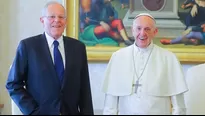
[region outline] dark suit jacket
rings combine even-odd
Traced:
[[[64,75],[63,84],[61,85],[54,68],[54,66],[49,49],[45,34],[42,34],[22,40],[20,42],[16,54],[16,56],[12,65],[9,73],[7,82],[6,87],[10,95],[13,100],[21,110],[23,114],[45,114],[50,115],[69,114],[93,114],[93,109],[91,93],[89,77],[87,62],[87,57],[86,52],[85,45],[79,41],[68,37],[63,37],[65,52],[65,70]]]

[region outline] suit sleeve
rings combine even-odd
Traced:
[[[79,106],[80,110],[80,114],[85,115],[92,115],[94,114],[93,109],[92,99],[91,90],[90,84],[89,73],[88,68],[87,57],[85,45],[83,47],[83,53],[82,51],[83,55],[83,63],[81,71],[81,80],[80,84],[81,82],[80,95],[81,93],[80,98],[80,104]]]
[[[17,49],[15,58],[9,72],[8,77],[6,84],[6,88],[8,91],[8,92],[12,99],[19,108],[20,109],[22,113],[27,115],[32,113],[33,112],[37,110],[38,106],[36,102],[32,97],[27,91],[25,88],[25,84],[27,79],[28,67],[28,59],[26,51],[26,46],[24,41],[21,41]]]

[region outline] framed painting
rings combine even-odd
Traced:
[[[65,33],[68,36],[74,37],[85,44],[86,46],[88,58],[89,61],[108,61],[113,53],[119,49],[134,44],[134,39],[131,32],[132,22],[135,16],[140,13],[149,13],[155,18],[159,33],[153,41],[156,45],[160,46],[175,53],[179,59],[183,63],[204,63],[205,61],[205,5],[205,0],[66,0],[64,1],[67,11],[68,19],[68,26]]]

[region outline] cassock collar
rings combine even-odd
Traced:
[[[143,53],[151,50],[154,46],[153,41],[151,41],[150,45],[146,48],[141,48],[139,47],[135,44],[134,43],[134,48],[136,52],[142,52]]]

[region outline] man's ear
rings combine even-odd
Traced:
[[[66,29],[67,23],[68,22],[66,18],[65,27]]]
[[[158,28],[155,28],[154,33],[156,36],[158,32]]]
[[[40,22],[43,23],[44,23],[44,21],[43,17],[40,17]]]

